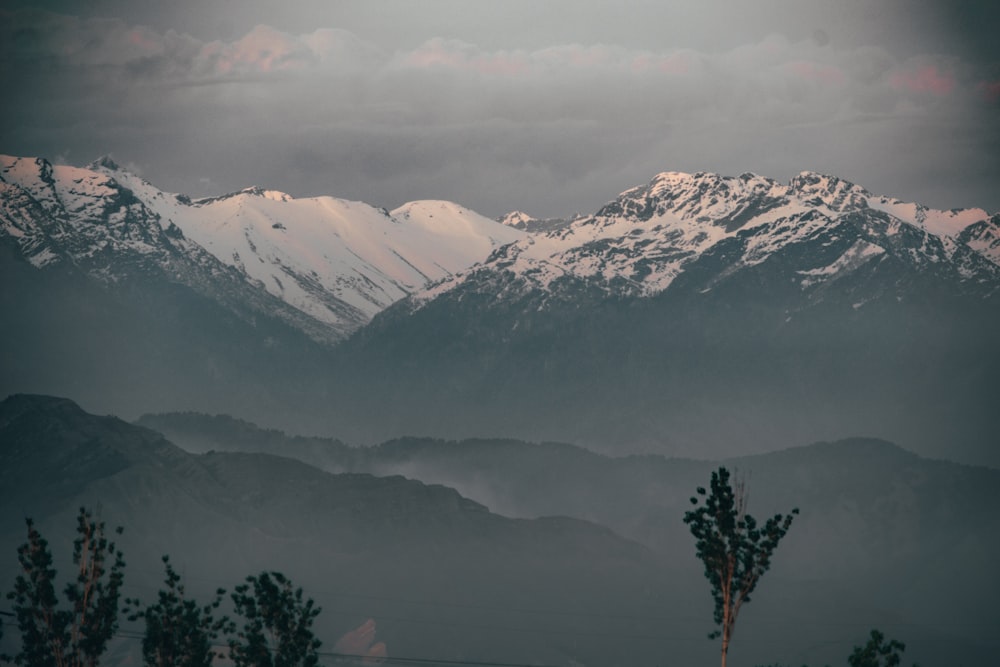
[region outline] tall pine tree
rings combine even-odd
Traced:
[[[710,634],[710,638],[722,637],[721,666],[726,667],[727,656],[736,620],[742,605],[748,602],[760,579],[770,566],[773,553],[791,525],[794,515],[798,514],[797,507],[787,516],[777,514],[759,528],[756,520],[746,512],[747,492],[745,484],[737,480],[734,489],[730,482],[730,474],[726,468],[720,467],[718,471],[712,473],[710,492],[701,487],[697,488],[698,497],[692,497],[691,502],[699,507],[685,513],[684,520],[696,540],[696,552],[704,567],[704,573],[711,586],[714,603],[714,621],[721,628]]]
[[[27,542],[18,548],[18,559],[21,569],[13,589],[7,596],[14,604],[14,611],[21,636],[21,649],[14,659],[16,664],[34,667],[96,667],[118,625],[118,607],[125,566],[121,551],[105,535],[105,524],[94,520],[90,511],[80,508],[77,520],[77,536],[74,541],[73,562],[76,569],[76,579],[65,586],[63,593],[68,606],[60,607],[55,585],[56,572],[48,543],[35,527],[31,518],[27,519]]]

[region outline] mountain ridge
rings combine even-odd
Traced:
[[[1000,332],[1000,267],[990,258],[1000,247],[1000,217],[978,209],[938,211],[871,193],[847,180],[804,171],[785,184],[758,175],[666,172],[622,194],[594,214],[543,222],[518,213],[494,223],[452,202],[417,201],[391,212],[327,196],[297,200],[261,187],[196,201],[161,192],[108,160],[89,170],[10,158],[1,176],[4,269],[18,287],[2,295],[14,326],[1,334],[7,380],[0,389],[82,395],[96,408],[140,414],[154,408],[229,412],[369,443],[411,433],[442,437],[503,436],[571,442],[630,451],[738,453],[729,442],[746,441],[745,451],[862,434],[888,438],[922,453],[965,451],[958,459],[996,462],[992,411],[1000,362],[991,342]],[[360,265],[394,267],[394,274],[339,273]],[[313,316],[321,312],[341,320],[334,326]],[[25,355],[47,360],[38,368],[24,362]]]
[[[904,228],[922,230],[906,247],[934,263],[955,264],[964,277],[1000,282],[1000,217],[977,208],[940,211],[878,195],[839,177],[804,171],[785,184],[748,172],[734,178],[711,173],[660,172],[647,183],[627,190],[593,214],[565,220],[536,220],[517,210],[493,222],[452,202],[414,201],[390,211],[330,197],[296,198],[258,185],[223,195],[196,199],[164,192],[105,156],[82,168],[54,165],[42,159],[4,158],[6,234],[22,245],[33,263],[42,267],[59,253],[42,234],[26,242],[24,226],[9,221],[32,216],[10,206],[18,200],[11,187],[38,201],[41,213],[67,221],[87,218],[113,226],[112,214],[128,216],[128,207],[138,204],[142,224],[123,225],[118,236],[90,239],[113,251],[133,243],[129,249],[147,257],[165,244],[173,257],[205,250],[223,265],[210,270],[217,276],[235,270],[234,276],[287,303],[282,317],[313,336],[333,342],[360,328],[383,309],[409,296],[417,306],[490,269],[514,274],[524,289],[561,290],[552,286],[570,279],[588,281],[610,295],[654,296],[668,288],[689,263],[740,236],[748,241],[736,262],[750,267],[787,246],[828,231],[851,212],[870,233],[842,250],[840,260],[799,269],[806,287],[854,270],[890,251],[885,240]],[[421,230],[392,241],[374,240],[402,230]],[[170,278],[204,286],[205,279],[185,278],[179,269]],[[73,236],[64,223],[55,227],[59,237]],[[110,268],[87,267],[88,272],[108,275]],[[194,263],[208,265],[204,251]],[[305,220],[324,219],[320,226]]]
[[[988,274],[993,282],[999,278],[1000,253],[996,252],[1000,219],[981,209],[934,210],[872,193],[843,179],[804,170],[786,185],[748,172],[734,178],[710,173],[661,172],[646,184],[627,190],[593,214],[552,225],[516,211],[500,219],[508,225],[536,229],[532,236],[496,251],[483,265],[514,274],[530,287],[544,290],[563,277],[595,281],[609,292],[651,296],[666,290],[687,263],[740,234],[757,238],[739,260],[745,265],[760,263],[778,248],[816,234],[848,212],[863,216],[869,226],[881,224],[886,230],[878,235],[883,240],[905,226],[923,231],[927,240],[942,245],[935,260],[953,260],[957,252],[968,277],[977,273]],[[417,302],[429,300],[461,284],[463,277],[455,276],[414,297]],[[854,251],[861,258],[879,246],[871,243]],[[769,233],[748,234],[755,226]],[[481,268],[473,267],[466,275],[475,275]]]
[[[274,296],[331,326],[343,336],[364,325],[378,311],[419,288],[486,257],[492,247],[520,237],[520,233],[448,201],[412,201],[391,212],[370,205],[329,196],[299,198],[257,186],[219,196],[194,199],[163,193],[136,175],[98,163],[92,165],[117,178],[134,191],[167,225],[174,225],[224,263],[237,268]]]

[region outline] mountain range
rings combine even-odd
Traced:
[[[3,240],[3,313],[1,393],[33,391],[76,396],[89,408],[131,415],[162,409],[228,412],[300,432],[321,432],[370,443],[409,433],[446,437],[500,436],[571,441],[603,451],[729,456],[854,435],[882,436],[924,454],[999,465],[996,445],[1000,320],[1000,216],[977,209],[940,211],[878,195],[839,178],[804,171],[786,185],[760,176],[666,172],[618,196],[594,214],[542,221],[517,211],[494,222],[451,202],[413,202],[391,211],[329,197],[299,199],[260,187],[202,200],[164,192],[105,158],[83,168],[52,165],[43,159],[0,159],[0,236]]]
[[[380,413],[372,441],[400,433],[424,433],[459,438],[489,435],[573,441],[604,451],[644,451],[690,455],[726,456],[860,434],[887,438],[925,454],[998,464],[996,444],[999,358],[994,343],[999,333],[997,232],[1000,218],[980,210],[936,211],[874,195],[841,179],[803,172],[787,185],[749,174],[735,178],[667,173],[616,198],[595,214],[560,222],[544,221],[526,238],[498,249],[486,261],[394,304],[341,346],[339,375],[352,378],[352,391],[339,394],[336,403],[351,406],[339,416],[366,414],[376,424],[374,409],[364,396],[386,397],[394,409]]]

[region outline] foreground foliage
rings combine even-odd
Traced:
[[[312,667],[318,664],[318,650],[321,644],[311,630],[314,619],[321,612],[312,599],[304,599],[302,589],[293,587],[292,582],[279,572],[264,572],[256,576],[248,576],[245,583],[237,587],[231,597],[237,614],[244,618],[244,624],[229,641],[230,657],[237,667]]]
[[[92,513],[81,507],[77,520],[77,537],[74,541],[73,562],[77,570],[76,579],[65,586],[63,593],[67,606],[62,608],[55,587],[56,573],[48,544],[35,527],[32,519],[27,519],[27,541],[17,549],[21,572],[16,578],[14,588],[6,597],[13,602],[13,610],[21,636],[21,649],[14,657],[15,664],[33,667],[95,667],[118,627],[118,607],[125,566],[121,551],[105,535],[105,523],[93,520]]]
[[[129,621],[144,620],[145,630],[142,646],[144,663],[149,667],[210,667],[214,658],[224,658],[224,653],[214,651],[215,642],[221,634],[231,630],[232,624],[225,616],[214,618],[226,591],[219,588],[210,604],[201,606],[194,600],[187,597],[179,576],[172,567],[168,556],[164,556],[163,561],[166,571],[164,583],[167,588],[159,590],[156,604],[145,606],[136,598],[125,601],[132,607],[132,613],[128,617]]]
[[[319,640],[313,634],[311,625],[321,610],[280,572],[265,572],[248,578],[231,596],[236,614],[244,620],[241,628],[225,616],[215,617],[226,591],[219,588],[206,606],[188,597],[179,576],[164,555],[165,581],[154,604],[146,605],[136,599],[125,599],[127,619],[133,621],[144,620],[145,631],[142,643],[143,661],[149,667],[209,667],[215,658],[228,658],[237,667],[315,667],[318,663]],[[105,535],[105,524],[94,520],[90,511],[81,507],[77,521],[77,537],[74,542],[73,560],[78,576],[63,591],[67,606],[61,608],[55,585],[56,572],[51,551],[31,519],[27,519],[27,541],[17,549],[21,569],[7,598],[13,602],[13,611],[20,634],[20,650],[14,657],[0,656],[0,661],[35,667],[96,667],[118,629],[119,602],[125,565],[121,551]],[[216,650],[220,636],[226,636],[229,653]]]
[[[142,646],[144,663],[150,667],[209,667],[217,657],[240,667],[317,667],[320,642],[311,628],[321,609],[280,572],[265,572],[248,578],[230,595],[236,615],[243,620],[240,627],[225,616],[216,617],[226,591],[218,588],[210,604],[202,605],[187,597],[179,576],[164,555],[165,579],[155,604],[145,606],[136,599],[126,600],[128,620],[146,622]],[[9,594],[21,639],[19,652],[12,658],[0,655],[0,661],[35,667],[96,667],[118,629],[119,600],[125,565],[121,551],[105,535],[105,523],[94,520],[90,511],[80,508],[72,557],[78,576],[62,590],[66,605],[61,605],[56,590],[52,553],[31,519],[27,519],[27,541],[16,550],[21,569]],[[787,516],[777,514],[758,529],[756,520],[746,512],[746,487],[740,480],[730,486],[728,470],[722,468],[712,474],[711,493],[698,487],[697,491],[705,503],[683,517],[696,539],[697,555],[704,565],[715,603],[714,619],[721,628],[709,636],[723,636],[722,663],[724,667],[736,616],[769,566],[772,555],[789,528],[797,509]],[[905,644],[872,629],[868,642],[862,647],[855,646],[848,660],[849,667],[900,667]],[[374,644],[374,621],[370,620],[340,640],[334,650],[378,662],[386,658],[385,644]],[[225,635],[229,652],[217,651],[221,637]]]
[[[893,639],[885,643],[885,637],[878,629],[872,629],[870,639],[864,647],[855,646],[847,659],[849,667],[899,667],[901,663],[901,654],[905,649],[905,644]],[[756,667],[785,667],[778,664],[759,665]],[[912,667],[919,667],[915,663]],[[808,667],[806,664],[801,667]]]
[[[864,647],[855,647],[848,659],[849,667],[898,667],[901,663],[901,653],[905,651],[905,644],[894,639],[885,642],[885,636],[876,629],[872,629],[870,639]]]

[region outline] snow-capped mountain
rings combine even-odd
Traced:
[[[162,225],[176,227],[224,263],[239,270],[275,296],[344,334],[363,325],[382,309],[413,292],[486,258],[494,247],[520,239],[525,235],[451,202],[421,201],[408,203],[390,213],[367,204],[327,196],[296,199],[285,193],[255,187],[222,196],[195,200],[162,192],[147,182],[105,159],[92,166],[116,179],[159,216]]]
[[[279,318],[320,341],[336,338],[324,323],[274,297],[247,280],[242,272],[225,264],[144,203],[134,192],[103,171],[51,164],[45,160],[0,156],[0,236],[13,241],[20,255],[36,268],[71,267],[105,284],[123,287],[144,279],[181,284],[217,302],[247,321],[264,314]]]
[[[494,222],[450,202],[416,201],[391,212],[330,197],[298,199],[259,187],[199,201],[163,192],[105,159],[83,170],[30,159],[2,158],[0,173],[0,309],[13,325],[0,329],[0,389],[92,397],[92,409],[136,414],[156,409],[230,412],[276,426],[330,433],[359,442],[415,433],[447,437],[494,435],[573,441],[605,449],[648,450],[692,456],[743,453],[820,439],[867,435],[890,439],[929,455],[942,455],[941,442],[973,452],[989,451],[1000,426],[1000,354],[1000,216],[977,209],[939,211],[881,196],[839,178],[804,171],[786,184],[759,176],[664,172],[645,185],[628,190],[591,215],[542,220],[517,212]]]
[[[295,199],[284,193],[256,187],[223,196],[193,200],[183,195],[166,193],[105,157],[84,169],[7,156],[0,158],[1,233],[16,240],[26,258],[38,268],[54,262],[70,262],[91,275],[110,281],[120,280],[125,266],[160,271],[165,277],[211,294],[225,286],[228,300],[254,311],[275,313],[318,340],[335,341],[368,322],[380,310],[411,293],[486,258],[495,247],[523,238],[523,233],[447,201],[411,202],[390,213],[363,203],[327,197]]]
[[[843,179],[803,171],[788,184],[748,173],[735,178],[706,173],[664,172],[645,185],[628,190],[594,214],[567,221],[537,220],[517,211],[499,219],[505,224],[535,233],[495,252],[483,266],[473,268],[471,274],[482,280],[485,271],[502,271],[523,288],[557,293],[569,282],[583,281],[617,295],[650,296],[665,291],[689,264],[713,250],[726,249],[729,255],[717,279],[725,280],[792,248],[813,247],[799,259],[797,270],[803,289],[830,283],[868,264],[878,264],[891,255],[909,263],[946,267],[960,280],[995,282],[1000,275],[1000,215],[991,216],[983,209],[940,211],[874,194]],[[460,287],[469,275],[458,275],[417,296],[423,302]]]
[[[394,425],[382,420],[383,432],[433,433],[448,437],[501,434],[532,439],[567,439],[601,449],[647,449],[687,456],[722,455],[817,439],[864,434],[890,438],[929,454],[954,456],[957,450],[984,452],[1000,425],[994,402],[1000,398],[1000,359],[994,342],[1000,334],[1000,217],[978,209],[939,211],[879,196],[839,178],[804,171],[786,184],[749,173],[736,177],[668,172],[625,192],[596,212],[541,229],[540,221],[516,212],[500,221],[536,232],[494,251],[487,260],[389,307],[343,347],[354,386],[369,385],[361,395],[395,396]]]

